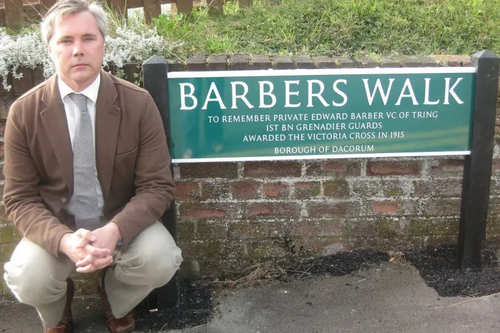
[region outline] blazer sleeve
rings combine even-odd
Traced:
[[[58,249],[60,240],[64,234],[73,232],[70,228],[59,221],[45,206],[41,197],[39,186],[41,179],[31,154],[26,130],[18,118],[18,111],[15,102],[9,113],[4,136],[4,172],[5,180],[3,197],[7,216],[11,219],[22,236],[46,249],[50,253],[59,257]]]
[[[144,229],[160,219],[163,214],[173,201],[175,192],[175,187],[170,168],[170,155],[168,149],[162,120],[158,109],[151,96],[146,92],[147,97],[140,121],[140,136],[135,171],[135,194],[120,213],[114,216],[112,220],[119,228],[123,237],[123,249],[126,249],[131,240]]]

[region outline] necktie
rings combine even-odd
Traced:
[[[92,122],[87,107],[87,97],[81,94],[71,93],[70,97],[76,105],[80,112],[80,115],[73,141],[73,158],[74,190],[73,195],[68,205],[67,209],[69,213],[75,215],[76,228],[83,228],[93,230],[100,226],[97,191],[97,185],[95,155]]]

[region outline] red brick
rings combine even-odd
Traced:
[[[285,257],[290,254],[286,248],[284,248],[282,244],[280,244],[273,240],[262,240],[256,241],[248,242],[247,247],[246,245],[245,251],[247,255],[253,258],[258,258],[261,260],[267,260],[271,259],[276,260]]]
[[[188,163],[179,165],[179,169],[181,178],[186,178],[190,179],[195,178],[237,178],[237,174],[238,166],[236,163]]]
[[[382,201],[380,202],[373,202],[372,204],[372,208],[374,213],[397,213],[398,211],[398,202],[394,201]]]
[[[206,200],[210,199],[213,200],[223,200],[230,199],[230,185],[227,181],[215,180],[216,181],[211,180],[210,182],[205,182],[201,183],[202,190],[202,194],[201,199]]]
[[[368,57],[361,57],[356,59],[357,62],[359,67],[366,68],[375,68],[380,67],[380,63],[375,60]]]
[[[323,175],[344,176],[359,176],[361,172],[361,164],[359,161],[341,160],[328,160],[330,161],[314,162],[308,162],[306,170],[306,176],[319,176]]]
[[[294,68],[294,64],[292,59],[287,55],[282,55],[284,56],[275,56],[272,58],[273,66],[274,68],[279,69],[292,69]]]
[[[200,219],[219,218],[230,217],[235,215],[237,210],[234,206],[229,204],[223,203],[183,203],[180,208],[180,219]]]
[[[248,222],[236,222],[228,224],[229,230],[229,236],[239,239],[259,239],[292,236],[311,237],[315,235],[315,221],[295,221],[288,223],[280,221],[259,221],[251,220]]]
[[[442,63],[443,63],[447,66],[454,67],[471,66],[471,57],[466,55],[453,55],[443,54],[439,55],[435,54],[437,55],[431,55],[431,57]]]
[[[413,236],[420,235],[428,236],[429,235],[458,235],[459,217],[453,217],[449,218],[443,217],[438,217],[426,218],[419,218],[417,217],[408,219],[408,224],[405,230],[406,233]]]
[[[280,177],[300,177],[302,168],[301,163],[297,162],[250,162],[244,164],[244,176],[247,177],[261,178]]]
[[[223,210],[211,209],[195,207],[196,208],[192,208],[185,212],[184,217],[189,218],[218,218],[225,217],[227,213]]]
[[[235,182],[231,184],[231,191],[233,199],[251,199],[259,197],[259,193],[258,193],[261,183],[259,182],[249,180],[247,181],[241,181]]]
[[[295,190],[295,197],[299,199],[304,199],[311,198],[319,196],[321,191],[320,182],[300,182],[294,184]]]
[[[300,69],[313,69],[314,67],[314,63],[310,56],[304,55],[294,55],[292,58],[292,59],[295,64],[295,68]]]
[[[438,174],[443,175],[443,174],[450,175],[462,175],[463,173],[464,161],[461,159],[443,159],[441,160],[435,160],[431,162],[430,172],[434,174]]]
[[[309,237],[313,237],[316,236],[316,222],[313,220],[307,220],[303,221],[293,222],[288,225],[289,229],[289,234],[293,236],[297,236],[305,238]]]
[[[195,235],[196,239],[207,239],[205,240],[222,239],[227,238],[228,232],[227,226],[223,223],[210,223],[204,220],[199,220],[196,224],[196,228]]]
[[[280,236],[284,234],[285,227],[285,223],[278,221],[260,221],[250,220],[247,222],[234,222],[229,224],[229,236],[239,239],[261,239]]]
[[[227,60],[228,62],[227,56],[219,55],[212,55],[207,58],[207,62],[208,70],[211,71],[216,71],[227,70]]]
[[[259,70],[268,69],[272,68],[272,64],[271,60],[269,56],[259,55],[253,55],[251,61],[251,67],[255,70]]]
[[[262,223],[254,221],[245,222],[233,222],[228,225],[229,231],[229,236],[240,239],[245,239],[259,237],[257,236],[261,235],[264,229],[263,225],[267,225],[269,223]]]
[[[461,199],[457,198],[458,199],[435,199],[429,200],[424,204],[424,208],[423,210],[424,214],[431,215],[436,215],[443,216],[450,215],[459,216],[460,214]]]
[[[176,182],[176,200],[182,201],[185,200],[192,200],[200,196],[200,186],[198,183],[194,182]]]
[[[339,66],[338,65],[332,58],[325,56],[318,56],[312,58],[316,68],[336,68]]]
[[[322,236],[341,235],[342,233],[343,228],[344,224],[343,220],[339,219],[333,219],[329,220],[321,220],[317,221],[317,232],[318,236]]]
[[[412,161],[392,162],[382,162],[373,161],[367,163],[367,175],[374,176],[399,175],[416,175],[420,174],[421,168],[421,163]]]
[[[317,237],[301,238],[300,240],[300,244],[304,247],[306,252],[310,254],[310,256],[319,256],[323,255],[323,250],[324,246],[339,240],[337,236],[332,236],[330,237]],[[335,241],[334,241],[329,238],[335,238]]]
[[[231,55],[228,65],[231,70],[249,70],[250,56],[246,55],[242,55],[236,54],[235,55]]]
[[[438,179],[440,178],[430,181],[420,180],[414,182],[414,187],[415,189],[413,193],[415,196],[426,197],[461,197],[462,193],[462,179]]]
[[[174,59],[175,60],[169,59],[168,64],[168,72],[174,72],[183,71],[186,64],[185,62],[180,60]]]
[[[181,223],[177,223],[176,226],[177,238],[179,242],[187,241],[191,241],[195,232],[195,222],[193,221],[184,221]]]
[[[205,71],[206,69],[206,56],[204,55],[196,55],[187,59],[187,67],[189,71]]]
[[[351,181],[353,194],[357,196],[364,197],[368,197],[377,195],[380,189],[380,183],[378,179],[376,180],[371,180],[357,179],[353,181]]]
[[[333,57],[334,60],[338,63],[338,67],[343,68],[354,68],[356,67],[356,63],[350,58],[344,57]]]
[[[371,219],[366,219],[368,220],[347,221],[343,229],[344,236],[349,235],[354,238],[376,238],[379,233],[378,221]]]
[[[255,203],[248,205],[247,210],[246,217],[250,218],[253,217],[300,217],[300,205],[293,203],[286,203],[278,202],[276,203]]]
[[[318,203],[308,203],[307,208],[309,217],[330,217],[334,216],[339,217],[343,217],[349,214],[352,208],[350,204],[345,202],[337,203],[322,202]]]
[[[405,192],[405,188],[411,187],[413,185],[412,184],[404,180],[396,179],[382,179],[380,182],[380,188],[384,197],[395,197],[402,196]]]
[[[266,197],[271,198],[285,198],[289,196],[290,190],[290,186],[287,184],[279,183],[281,184],[265,184],[264,187],[264,193]]]
[[[325,182],[324,187],[324,195],[328,197],[339,198],[345,198],[349,197],[350,194],[349,185],[345,179],[337,179],[333,181],[329,181]]]

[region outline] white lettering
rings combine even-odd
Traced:
[[[300,102],[297,104],[291,104],[290,101],[290,95],[298,96],[299,95],[299,91],[291,92],[290,89],[290,85],[293,84],[297,85],[301,82],[298,80],[294,80],[296,81],[285,81],[285,98],[286,102],[285,103],[285,107],[300,107],[301,103]]]
[[[250,103],[246,97],[247,94],[249,89],[248,90],[248,86],[245,82],[239,81],[233,81],[235,82],[231,82],[232,90],[232,105],[231,109],[237,109],[237,105],[236,99],[241,99],[246,105],[249,109],[251,109],[255,107]],[[238,85],[243,87],[243,93],[242,95],[238,95],[236,90],[237,90],[236,86]]]
[[[195,90],[195,88],[193,84],[187,83],[180,83],[179,86],[180,86],[181,110],[192,110],[196,108],[198,103],[197,98],[193,95]],[[189,108],[186,104],[186,98],[190,98],[193,102],[192,106],[190,107]],[[190,89],[190,93],[186,93],[186,88]]]
[[[337,87],[337,86],[339,82],[345,84],[345,85],[347,84],[347,80],[343,79],[341,80],[336,80],[333,85],[333,88],[336,93],[343,97],[343,102],[340,103],[336,103],[336,102],[332,100],[332,104],[337,107],[339,107],[344,106],[347,102],[347,95]]]
[[[425,78],[425,96],[424,105],[435,105],[439,103],[441,101],[439,100],[435,101],[431,101],[429,100],[430,82],[431,79],[429,78]]]
[[[463,104],[464,102],[458,97],[454,91],[454,90],[458,84],[463,78],[458,78],[455,82],[451,88],[450,87],[450,78],[445,78],[445,84],[446,82],[445,91],[444,105],[448,105],[449,103],[449,95],[451,94],[455,100],[458,104]]]
[[[406,98],[410,97],[412,99],[413,105],[419,105],[417,100],[416,99],[411,83],[410,79],[406,79],[400,95],[398,100],[395,105],[400,105],[401,101],[401,99],[405,97]],[[405,94],[405,90],[407,90],[408,88],[409,93],[407,94]]]
[[[386,92],[383,90],[382,85],[380,79],[377,79],[377,81],[374,88],[370,96],[370,94],[368,81],[370,80],[368,79],[362,79],[364,83],[366,93],[369,104],[371,106],[373,102],[377,90],[378,90],[381,96],[384,105],[387,105],[388,97],[389,97],[392,86],[393,83],[395,79],[391,78],[390,80],[389,78],[389,86]]]
[[[226,106],[224,105],[219,92],[215,83],[216,82],[212,82],[209,89],[204,105],[201,110],[206,110],[207,108],[208,102],[218,102],[219,104],[220,109],[226,109]],[[210,97],[212,93],[215,95],[215,99]]]
[[[312,97],[313,98],[314,97],[318,98],[323,105],[323,106],[327,107],[330,105],[323,99],[322,94],[324,91],[324,85],[322,81],[316,80],[308,80],[308,103],[307,107],[313,107]],[[315,84],[319,85],[320,89],[319,93],[314,93],[312,92],[313,88],[313,84]]]
[[[259,108],[271,108],[275,106],[277,101],[276,100],[276,96],[272,93],[274,89],[274,86],[272,82],[268,81],[259,81],[259,91],[260,101]],[[265,104],[264,97],[268,95],[271,99],[271,104]],[[265,86],[269,87],[269,90],[267,91],[266,92],[264,88]]]

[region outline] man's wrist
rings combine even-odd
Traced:
[[[112,229],[115,235],[117,240],[117,244],[123,242],[122,238],[123,238],[122,234],[119,228],[115,223],[111,221],[111,222],[108,223]]]
[[[61,238],[59,242],[58,249],[59,253],[67,256],[67,251],[66,253],[67,245],[67,241],[70,236],[70,233],[65,233]]]

